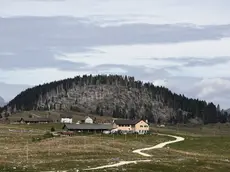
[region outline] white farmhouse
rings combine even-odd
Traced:
[[[72,123],[72,119],[73,119],[72,115],[65,114],[61,114],[60,116],[61,120],[61,123]]]
[[[91,124],[93,124],[93,119],[88,116],[88,117],[85,118],[84,123]]]

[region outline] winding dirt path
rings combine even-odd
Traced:
[[[163,148],[165,146],[169,144],[175,143],[178,142],[184,141],[184,138],[182,137],[170,135],[164,134],[157,134],[161,136],[165,136],[175,138],[175,140],[171,141],[164,142],[156,145],[152,147],[145,148],[134,150],[133,153],[136,153],[145,157],[151,157],[152,155],[145,153],[141,152],[143,151],[147,151],[150,150]],[[152,160],[138,160],[136,161],[120,161],[119,163],[108,165],[101,166],[93,168],[85,169],[85,171],[94,170],[103,169],[108,168],[117,167],[130,164],[136,164],[140,162],[149,162]]]
[[[141,152],[143,151],[146,151],[155,149],[159,149],[165,147],[166,145],[178,142],[184,141],[184,138],[177,136],[163,134],[159,134],[157,135],[171,137],[176,139],[176,140],[164,142],[159,144],[152,147],[145,148],[141,149],[134,150],[133,153],[137,153],[143,156],[148,157],[150,157],[153,156],[146,153]]]

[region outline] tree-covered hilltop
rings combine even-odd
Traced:
[[[69,110],[84,111],[88,113],[96,113],[100,115],[110,115],[114,117],[129,118],[142,118],[147,119],[152,122],[160,122],[164,121],[172,123],[187,123],[191,119],[202,119],[206,123],[227,122],[227,114],[222,111],[212,103],[195,99],[188,98],[180,94],[180,95],[173,93],[168,89],[164,87],[155,86],[151,83],[144,83],[140,81],[136,81],[134,77],[114,75],[99,75],[95,76],[89,75],[85,75],[81,77],[79,76],[76,77],[44,84],[25,90],[18,95],[3,108],[11,113],[20,110],[50,110],[54,109],[59,110]]]

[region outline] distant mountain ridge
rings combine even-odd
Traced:
[[[138,118],[142,118],[147,119],[151,122],[187,123],[190,119],[198,118],[203,119],[205,123],[214,123],[218,121],[216,106],[212,103],[195,99],[188,98],[183,95],[180,95],[173,93],[168,89],[164,87],[155,86],[150,83],[144,83],[140,81],[136,81],[134,77],[115,75],[99,75],[95,76],[89,75],[85,75],[81,77],[77,76],[78,77],[52,82],[27,89],[18,95],[4,107],[5,111],[12,113],[18,110],[73,110],[88,113],[95,113],[102,116],[104,115],[122,118],[127,118],[131,119]]]
[[[6,106],[4,105],[6,104],[4,99],[0,96],[0,107]]]
[[[224,111],[227,112],[229,115],[230,113],[230,108]]]

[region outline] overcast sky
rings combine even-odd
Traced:
[[[84,74],[115,74],[130,75],[142,80],[152,82],[157,85],[164,85],[173,91],[190,97],[204,99],[221,105],[222,108],[228,108],[230,95],[230,18],[230,0],[224,0],[117,0],[0,0],[0,95],[8,101],[21,91],[29,86]]]

